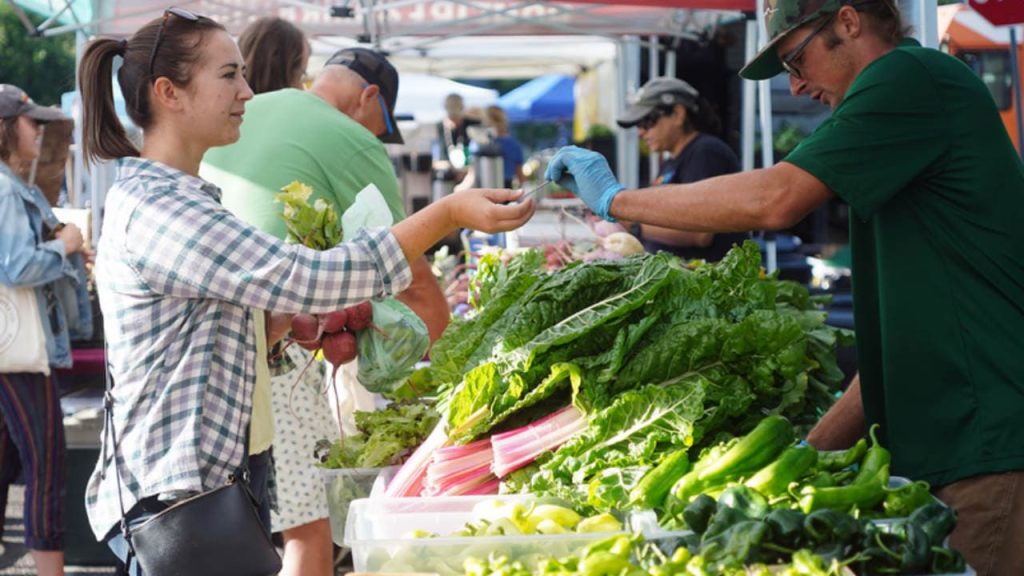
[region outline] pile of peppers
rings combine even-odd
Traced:
[[[792,426],[782,417],[768,416],[748,435],[709,449],[691,466],[684,467],[677,458],[673,476],[653,477],[669,487],[659,505],[663,526],[693,531],[682,540],[691,555],[686,574],[726,574],[738,568],[791,562],[797,553],[810,554],[834,568],[848,565],[859,574],[914,574],[962,572],[965,566],[960,555],[942,544],[957,522],[955,512],[934,499],[926,482],[891,485],[889,470],[891,455],[876,439],[877,426],[870,429],[868,438],[843,451],[821,452],[806,444],[796,444]],[[662,493],[647,486],[646,495]]]
[[[863,438],[848,450],[824,452],[805,444],[795,444],[792,425],[782,417],[768,416],[748,435],[708,449],[692,466],[682,458],[667,457],[661,464],[671,464],[672,475],[668,473],[669,466],[658,466],[637,484],[644,497],[638,495],[633,501],[661,511],[662,524],[671,528],[688,528],[683,512],[694,499],[702,495],[716,497],[729,487],[740,485],[755,491],[766,499],[773,508],[797,508],[805,514],[824,509],[853,513],[858,517],[893,518],[909,516],[914,510],[936,501],[927,482],[912,482],[897,486],[890,486],[889,466],[891,459],[890,452],[876,441],[876,426],[869,431],[870,443]]]

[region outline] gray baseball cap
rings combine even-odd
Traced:
[[[657,108],[668,107],[680,104],[690,110],[696,110],[698,106],[697,102],[699,94],[695,88],[685,81],[671,77],[658,77],[650,80],[639,89],[628,108],[617,118],[617,123],[624,128],[633,127]]]
[[[40,106],[33,102],[29,96],[22,89],[10,84],[0,84],[0,118],[5,118],[21,116],[25,116],[39,121],[48,122],[67,119],[58,109]]]

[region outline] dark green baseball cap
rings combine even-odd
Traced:
[[[800,27],[824,15],[836,12],[846,3],[842,0],[765,0],[765,19],[769,41],[739,73],[741,77],[751,80],[761,80],[770,78],[782,73],[784,69],[776,51],[776,46],[786,35]]]

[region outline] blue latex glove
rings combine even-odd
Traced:
[[[593,212],[608,221],[617,221],[609,213],[613,198],[625,187],[617,181],[604,157],[596,152],[574,146],[562,147],[551,160],[545,172],[545,178],[569,190],[582,199]]]

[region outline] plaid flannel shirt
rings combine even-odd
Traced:
[[[321,313],[404,290],[411,282],[411,272],[396,238],[386,229],[363,231],[353,242],[322,252],[283,242],[242,222],[221,206],[219,189],[207,182],[161,164],[136,158],[120,159],[117,179],[108,195],[96,269],[97,286],[103,313],[113,382],[114,418],[125,510],[129,510],[139,499],[160,494],[206,491],[224,484],[241,464],[255,378],[256,345],[252,340],[252,309],[297,313]],[[87,486],[86,502],[91,526],[98,539],[105,537],[121,518],[111,451],[107,445]]]

